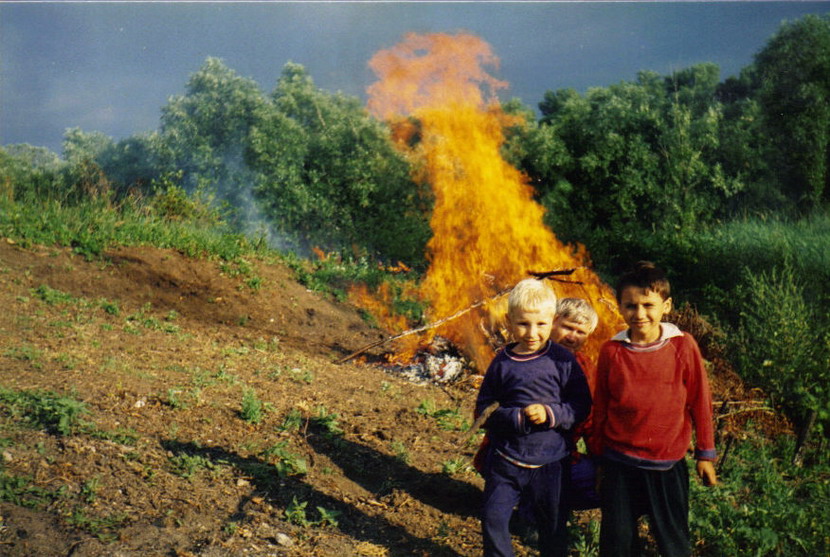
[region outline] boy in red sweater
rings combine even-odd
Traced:
[[[600,556],[625,556],[638,554],[637,519],[646,514],[661,556],[687,556],[691,553],[688,520],[689,477],[685,459],[694,428],[697,474],[707,486],[717,482],[714,466],[715,454],[711,397],[706,373],[698,346],[691,335],[662,320],[671,310],[670,286],[664,272],[649,262],[639,262],[618,281],[616,292],[621,313],[628,327],[602,346],[598,360],[593,412],[593,435],[589,441],[593,453],[602,457],[600,489],[602,516],[600,540]]]

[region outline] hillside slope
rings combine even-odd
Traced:
[[[4,239],[0,243],[0,379],[7,411],[0,411],[1,452],[0,553],[7,555],[464,555],[480,554],[479,526],[475,516],[482,481],[458,459],[471,457],[476,442],[458,446],[464,419],[470,415],[474,392],[462,385],[446,389],[411,384],[372,365],[335,365],[335,359],[379,338],[380,332],[367,326],[356,311],[327,300],[297,284],[289,270],[276,263],[251,262],[258,280],[254,287],[216,262],[186,258],[177,252],[152,248],[122,248],[109,252],[104,261],[88,261],[59,248],[21,249]],[[72,400],[82,401],[87,411],[70,430],[48,416],[71,415]]]

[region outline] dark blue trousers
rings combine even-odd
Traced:
[[[689,512],[689,476],[686,461],[682,460],[666,471],[645,470],[606,460],[602,464],[601,502],[602,516],[600,538],[600,557],[627,557],[639,555],[642,543],[638,540],[637,521],[641,515],[648,515],[650,528],[657,542],[660,555],[664,557],[688,557],[691,553],[688,518]]]
[[[562,491],[562,462],[558,461],[536,468],[526,468],[514,465],[491,450],[486,467],[485,474],[484,504],[482,518],[484,553],[486,557],[508,557],[514,555],[509,527],[510,518],[514,508],[522,498],[527,498],[532,508],[539,531],[540,555],[546,557],[565,555],[567,550],[566,524],[564,514],[560,510],[560,499]]]

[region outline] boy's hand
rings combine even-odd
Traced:
[[[712,486],[717,485],[718,482],[716,472],[713,463],[710,461],[698,460],[696,468],[698,476],[705,486]]]
[[[535,403],[524,408],[524,413],[527,418],[532,424],[537,425],[543,424],[547,421],[548,415],[545,407],[541,404]]]

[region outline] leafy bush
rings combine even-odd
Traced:
[[[737,442],[720,474],[721,483],[716,488],[707,488],[695,481],[691,482],[690,528],[695,545],[694,553],[701,556],[744,555],[827,555],[830,549],[830,485],[826,480],[830,471],[826,464],[797,468],[786,466],[793,448],[793,439],[789,437],[771,443],[758,436]]]
[[[803,423],[811,411],[817,412],[819,424],[827,425],[830,420],[830,349],[830,330],[826,315],[820,315],[819,310],[805,295],[803,283],[796,275],[792,266],[788,263],[757,274],[746,270],[736,296],[739,309],[739,322],[736,333],[730,340],[731,354],[739,372],[745,380],[763,388],[773,399],[775,403],[786,410],[797,423]]]

